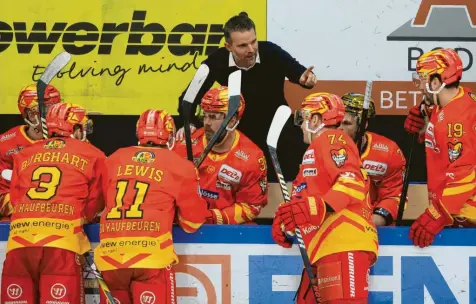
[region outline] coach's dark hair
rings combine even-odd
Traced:
[[[256,31],[254,22],[253,22],[251,18],[249,18],[247,13],[246,12],[242,12],[235,16],[234,16],[228,20],[225,24],[224,29],[224,34],[226,42],[230,43],[230,36],[232,32],[238,31],[242,32],[247,31],[254,30]]]

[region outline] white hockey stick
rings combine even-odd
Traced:
[[[44,97],[45,91],[47,86],[51,81],[68,63],[71,59],[71,55],[66,52],[62,52],[53,59],[48,65],[40,78],[37,83],[37,89],[38,105],[40,116],[40,122],[43,138],[48,138],[48,132],[46,124],[46,113],[47,115],[46,107],[44,103]]]
[[[267,136],[267,141],[268,149],[270,153],[272,161],[280,186],[283,197],[285,202],[289,202],[291,199],[289,192],[286,185],[286,182],[282,173],[277,155],[277,143],[282,130],[286,122],[289,118],[292,112],[288,106],[282,105],[276,111]],[[295,231],[301,256],[302,257],[306,272],[310,280],[310,283],[316,303],[319,303],[319,292],[317,284],[314,281],[315,278],[305,246],[300,229],[296,227]]]
[[[195,74],[184,96],[182,104],[182,112],[184,124],[184,129],[186,144],[187,154],[187,158],[191,161],[193,161],[193,157],[191,137],[190,124],[190,110],[198,93],[209,74],[210,68],[205,64],[201,64]]]
[[[369,108],[372,89],[373,82],[371,81],[367,81],[366,85],[366,89],[364,97],[364,101],[361,119],[357,135],[357,146],[361,154],[363,151],[363,137],[365,134],[365,130],[368,118],[368,110]]]

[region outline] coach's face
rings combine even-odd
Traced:
[[[237,31],[231,32],[230,37],[230,41],[225,43],[226,48],[231,52],[234,58],[235,62],[239,67],[248,68],[255,64],[258,52],[258,43],[254,29],[246,31]]]

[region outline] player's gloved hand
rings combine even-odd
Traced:
[[[404,124],[405,130],[411,134],[420,133],[423,129],[424,128],[426,123],[423,115],[421,112],[421,107],[420,105],[416,105],[410,109],[409,113],[406,118]]]
[[[291,202],[280,205],[275,213],[280,216],[285,227],[285,231],[294,231],[297,226],[308,225],[320,226],[324,220],[326,213],[326,203],[319,197],[308,196],[310,197],[293,197]]]
[[[276,214],[273,220],[272,229],[272,237],[275,242],[279,245],[285,248],[291,248],[293,241],[286,237],[286,235],[281,228],[282,224],[282,220],[279,215]]]
[[[442,231],[444,227],[453,223],[453,220],[451,216],[441,204],[442,203],[433,203],[426,209],[424,213],[420,215],[412,225],[410,229],[409,238],[412,239],[414,246],[418,246],[421,248],[427,247],[433,243],[435,235]]]

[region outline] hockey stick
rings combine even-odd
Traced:
[[[404,212],[406,199],[408,193],[409,183],[409,179],[413,149],[417,142],[419,135],[418,133],[413,133],[412,139],[408,159],[406,166],[404,179],[399,203],[398,208],[398,212],[396,222],[396,226],[401,226]],[[425,119],[428,117],[423,101],[420,107],[420,110]]]
[[[417,133],[413,134],[408,159],[406,166],[406,170],[403,183],[402,190],[398,207],[398,212],[396,222],[396,226],[401,226],[404,210],[409,184],[409,176],[412,157],[413,152],[413,148],[416,144],[419,135],[420,134]]]
[[[184,124],[185,139],[186,143],[187,154],[188,160],[193,161],[193,157],[191,137],[190,124],[190,110],[195,99],[204,82],[207,78],[209,73],[209,67],[205,64],[201,64],[195,74],[184,96],[182,103],[182,113]]]
[[[237,70],[229,75],[228,82],[228,92],[229,96],[228,109],[227,114],[219,129],[214,135],[198,158],[194,161],[196,168],[199,168],[205,159],[208,154],[226,129],[228,124],[233,117],[237,112],[239,108],[240,104],[241,82],[241,70]]]
[[[289,106],[281,105],[275,113],[267,137],[267,144],[271,157],[274,169],[276,173],[280,186],[283,197],[285,202],[289,202],[291,198],[284,179],[277,155],[277,143],[281,132],[285,124],[292,112]],[[306,272],[310,280],[310,285],[311,285],[316,303],[319,303],[319,296],[318,287],[314,282],[315,277],[312,271],[311,265],[300,230],[296,226],[295,232],[300,252],[302,257]]]
[[[56,75],[67,65],[71,58],[70,54],[66,52],[62,52],[53,59],[48,65],[40,78],[37,82],[37,89],[38,105],[40,116],[40,122],[43,138],[48,138],[48,132],[46,124],[46,116],[47,112],[45,104],[44,97],[45,91],[47,86]]]
[[[361,119],[359,127],[357,134],[357,146],[361,154],[363,151],[363,138],[365,135],[365,131],[368,118],[368,111],[370,103],[371,94],[372,88],[372,81],[367,81],[366,85],[366,89],[364,97],[364,102],[362,112]]]
[[[94,262],[93,256],[88,252],[84,253],[84,256],[88,264],[98,283],[110,304],[115,304],[114,298],[111,293],[107,285],[102,277],[102,276]]]

